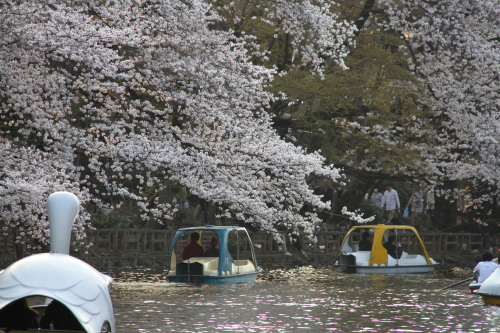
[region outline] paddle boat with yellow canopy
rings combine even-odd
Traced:
[[[369,273],[384,274],[419,274],[432,272],[438,263],[428,256],[425,246],[416,229],[412,226],[400,225],[388,225],[381,224],[377,225],[365,225],[352,227],[345,236],[341,248],[341,253],[338,260],[334,265],[337,271],[351,273],[371,274]]]

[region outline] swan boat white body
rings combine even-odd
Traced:
[[[57,192],[50,195],[47,203],[50,225],[51,252],[32,255],[19,260],[0,272],[0,314],[4,307],[20,299],[34,297],[40,297],[60,302],[71,312],[78,321],[85,332],[90,333],[115,332],[115,325],[113,307],[109,289],[111,285],[112,278],[98,271],[87,263],[69,255],[69,249],[71,229],[79,209],[79,201],[73,194],[65,192]],[[36,307],[43,313],[47,305]],[[20,329],[15,332],[25,332]],[[27,332],[38,330],[28,330]]]
[[[475,292],[482,297],[483,301],[486,305],[500,305],[500,266],[481,284],[479,289]]]

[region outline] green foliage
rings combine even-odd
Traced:
[[[321,150],[322,154],[338,167],[343,167],[348,175],[355,176],[370,175],[379,179],[407,177],[412,174],[417,175],[425,174],[421,155],[413,144],[423,142],[423,134],[414,128],[415,122],[426,123],[430,115],[420,108],[419,100],[423,94],[423,89],[408,67],[402,41],[399,37],[391,33],[368,29],[359,34],[356,47],[346,61],[350,69],[345,71],[333,65],[328,69],[324,81],[304,69],[296,69],[276,81],[273,89],[286,92],[289,98],[297,102],[294,106],[275,105],[276,126],[288,126],[280,129],[282,133],[292,133],[300,144],[312,150]]]

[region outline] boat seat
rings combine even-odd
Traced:
[[[403,252],[403,254],[401,258],[402,259],[413,259],[417,258],[418,255],[416,254],[409,254],[405,252]]]
[[[207,257],[212,260],[207,262],[205,268],[208,270],[218,270],[219,257]]]
[[[248,260],[233,260],[233,264],[236,266],[244,266],[250,263],[252,261]]]
[[[246,273],[252,272],[255,271],[255,266],[251,260],[234,260],[233,263],[233,272]]]
[[[190,263],[184,262],[182,262],[176,265],[176,275],[191,275],[196,276],[203,275],[203,266],[201,263],[197,262]]]

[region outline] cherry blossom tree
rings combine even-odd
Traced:
[[[456,197],[465,197],[468,217],[483,217],[477,221],[494,220],[496,207],[498,216],[499,179],[498,150],[498,86],[498,1],[461,2],[457,5],[451,1],[378,1],[368,0],[363,2],[345,1],[339,9],[357,18],[356,48],[346,60],[351,70],[342,72],[336,68],[325,71],[325,81],[316,80],[305,71],[297,70],[275,81],[274,86],[303,102],[292,107],[281,104],[275,110],[278,116],[275,120],[300,138],[301,144],[322,148],[328,158],[337,162],[354,181],[346,190],[350,190],[348,197],[357,206],[356,193],[360,199],[370,185],[389,178],[427,188],[435,187],[436,193],[451,201]]]
[[[338,3],[330,0],[318,0],[314,1],[304,0],[291,2],[284,0],[271,1],[239,0],[235,1],[225,0],[211,1],[223,19],[224,30],[232,30],[239,36],[249,33],[256,36],[255,48],[251,51],[253,55],[263,55],[258,61],[267,61],[268,57],[275,58],[281,55],[282,61],[274,61],[282,64],[286,63],[295,67],[301,67],[306,66],[322,77],[325,65],[332,61],[337,64],[340,68],[347,69],[344,60],[354,43],[353,38],[357,29],[354,23],[340,18],[338,11]],[[283,51],[276,47],[277,44],[284,44]],[[283,69],[287,66],[279,66]]]
[[[400,32],[407,44],[413,69],[427,88],[429,98],[426,102],[434,114],[439,130],[435,139],[437,144],[425,154],[439,183],[450,183],[460,185],[467,184],[475,189],[467,192],[468,205],[484,211],[487,215],[492,213],[491,207],[498,203],[500,192],[500,121],[498,84],[499,78],[498,66],[500,58],[498,46],[499,6],[498,1],[485,0],[481,1],[400,1],[384,0],[385,10],[389,17],[390,27]],[[481,193],[475,196],[471,193]]]
[[[266,90],[276,74],[276,69],[254,64],[248,50],[255,50],[254,37],[217,29],[223,20],[209,3],[197,0],[183,1],[64,1],[47,0],[43,1],[4,1],[0,6],[0,149],[3,157],[0,166],[0,222],[3,230],[16,230],[20,239],[26,234],[46,242],[45,200],[52,191],[61,190],[73,191],[83,203],[76,229],[79,241],[83,241],[84,231],[92,226],[85,206],[90,203],[104,204],[121,199],[133,200],[143,213],[142,218],[168,219],[174,210],[160,195],[169,181],[186,185],[191,193],[220,206],[224,216],[272,231],[281,223],[300,227],[310,235],[315,214],[299,214],[305,202],[319,209],[329,208],[307,187],[306,178],[313,174],[340,181],[339,170],[326,164],[318,152],[310,153],[281,139],[272,128],[272,121],[266,110],[277,97]],[[272,19],[282,18],[286,29],[294,40],[294,51],[304,64],[320,72],[324,57],[332,57],[340,66],[346,53],[345,44],[353,30],[344,22],[340,31],[326,27],[336,19],[324,8],[330,1],[317,1],[319,8],[305,0],[289,9],[283,1],[272,3]],[[308,39],[299,27],[305,23],[308,28]],[[328,21],[317,21],[316,16]]]

